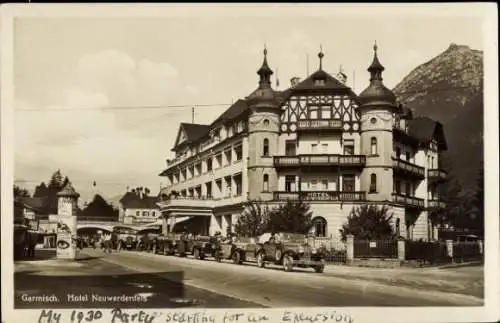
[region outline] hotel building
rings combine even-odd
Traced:
[[[399,235],[412,239],[433,240],[437,238],[437,229],[431,215],[445,206],[438,196],[437,185],[446,179],[446,173],[439,168],[439,153],[447,148],[441,123],[423,117],[413,117],[411,110],[398,103],[396,95],[383,84],[382,75],[384,68],[378,59],[375,45],[373,62],[369,67],[369,86],[358,96],[343,82],[324,71],[322,67],[323,53],[319,53],[319,69],[302,81],[294,78],[290,87],[283,91],[273,90],[271,83],[272,71],[268,64],[265,49],[263,63],[258,71],[259,81],[258,88],[245,98],[237,101],[209,125],[181,123],[173,149],[176,158],[167,161],[167,168],[159,175],[166,178],[167,184],[161,191],[159,205],[165,222],[172,226],[176,217],[197,217],[200,222],[200,234],[212,234],[216,231],[227,232],[233,227],[242,211],[244,202],[251,200],[259,200],[268,205],[283,203],[289,199],[302,200],[308,203],[313,213],[314,226],[312,231],[315,235],[339,238],[339,231],[353,207],[368,203],[388,206],[393,216],[393,224]]]

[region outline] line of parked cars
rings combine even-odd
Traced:
[[[315,272],[320,273],[324,272],[326,247],[314,248],[305,235],[289,233],[266,233],[256,238],[241,238],[233,237],[224,239],[219,236],[191,236],[187,234],[172,235],[168,236],[151,234],[145,239],[150,241],[144,244],[151,246],[143,250],[165,255],[176,255],[180,257],[191,255],[196,259],[204,260],[209,257],[218,262],[225,260],[230,260],[235,264],[241,265],[247,262],[256,262],[258,267],[262,268],[269,264],[281,265],[286,272],[292,271],[294,267],[305,268],[312,268]]]

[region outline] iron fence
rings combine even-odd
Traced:
[[[436,264],[449,263],[453,260],[449,255],[448,249],[446,243],[440,242],[436,242],[418,241],[407,240],[405,243],[405,260],[417,260],[426,262],[430,264]]]
[[[478,242],[453,242],[453,259],[460,262],[467,261],[482,260],[483,256]]]
[[[354,240],[354,258],[398,258],[398,251],[397,240]]]

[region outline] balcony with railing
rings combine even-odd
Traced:
[[[317,154],[313,155],[308,155],[286,156],[274,156],[274,167],[289,167],[312,166],[352,166],[361,167],[365,165],[366,161],[366,156],[362,155],[351,155],[329,154]]]
[[[397,158],[393,158],[393,168],[395,173],[416,178],[421,179],[425,178],[425,168],[403,160]]]
[[[393,198],[393,202],[400,204],[402,204],[406,207],[415,208],[423,208],[424,206],[424,199],[418,198],[413,196],[403,195],[395,193],[394,192],[392,196]]]
[[[430,181],[439,182],[445,181],[447,177],[447,172],[442,169],[428,169],[427,172],[427,176]]]
[[[273,194],[273,199],[277,201],[292,200],[315,201],[365,201],[366,197],[365,192],[354,191],[350,192],[346,191],[295,191],[291,192],[285,191],[274,191]]]
[[[443,201],[439,199],[430,199],[432,200],[428,200],[428,208],[431,209],[443,209],[446,207],[446,203]]]
[[[183,207],[187,208],[191,207],[200,208],[213,208],[215,203],[215,199],[211,197],[207,196],[184,196],[178,195],[180,196],[172,196],[169,198],[165,198],[158,202],[159,206],[163,208],[168,207]]]
[[[312,119],[314,120],[308,119],[310,120],[299,120],[297,123],[297,130],[300,131],[328,130],[342,130],[343,128],[342,120],[318,120]]]

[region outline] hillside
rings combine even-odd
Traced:
[[[419,66],[409,73],[394,89],[399,99],[413,109],[416,116],[426,116],[438,121],[443,124],[448,147],[448,151],[444,154],[444,159],[451,165],[446,165],[465,188],[473,189],[482,158],[483,144],[483,52],[461,45],[451,44],[445,51],[429,61]]]

